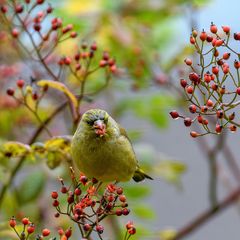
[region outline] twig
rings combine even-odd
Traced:
[[[204,224],[214,216],[218,213],[225,209],[237,200],[239,199],[240,193],[240,187],[237,188],[237,189],[233,191],[224,199],[213,207],[210,208],[205,211],[191,221],[177,232],[177,234],[171,239],[174,240],[178,240],[183,238],[184,237],[185,237]]]
[[[35,143],[34,142],[48,123],[60,112],[68,105],[68,101],[67,101],[63,103],[48,117],[48,118],[44,120],[40,126],[36,130],[31,137],[28,142],[29,145],[33,143]],[[16,165],[10,174],[8,182],[2,187],[0,194],[0,206],[1,208],[1,204],[7,190],[12,183],[17,173],[22,166],[25,161],[25,159],[23,156]]]

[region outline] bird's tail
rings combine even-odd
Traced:
[[[139,182],[144,180],[146,178],[152,180],[153,180],[153,178],[146,174],[145,173],[141,168],[137,168],[137,169],[134,174],[133,179],[135,182]]]

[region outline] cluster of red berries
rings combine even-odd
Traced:
[[[33,90],[32,86],[28,85],[26,85],[26,83],[24,79],[19,79],[16,81],[16,85],[18,90],[18,94],[16,94],[16,89],[12,88],[8,88],[6,91],[7,95],[14,97],[18,103],[20,103],[27,104],[26,99],[26,97],[30,95],[33,100],[37,103],[42,99],[45,93],[48,89],[48,85],[45,85],[42,89],[41,87],[41,91],[39,92]]]
[[[108,52],[107,51],[103,52],[102,57],[98,62],[98,66],[97,67],[93,69],[89,69],[90,65],[90,64],[95,56],[95,52],[96,52],[98,48],[96,43],[94,42],[90,45],[89,45],[85,42],[84,41],[81,45],[80,49],[78,49],[76,53],[72,57],[68,56],[61,57],[58,62],[59,66],[64,66],[64,65],[69,67],[71,71],[77,79],[83,76],[89,75],[89,74],[94,72],[98,69],[100,68],[104,68],[108,67],[108,71],[111,73],[116,73],[117,69],[116,63],[114,58],[111,58]]]
[[[180,115],[177,111],[169,112],[173,119],[182,118],[186,127],[190,127],[195,121],[203,128],[203,133],[200,133],[193,131],[189,134],[193,137],[197,137],[211,133],[214,134],[220,134],[224,129],[228,129],[232,132],[236,131],[240,124],[235,121],[235,112],[232,110],[236,109],[240,102],[237,98],[240,93],[240,79],[239,70],[240,66],[239,55],[240,53],[234,50],[230,45],[231,36],[235,40],[240,40],[240,33],[231,34],[231,29],[227,26],[222,26],[222,31],[220,31],[216,25],[211,23],[209,34],[203,30],[200,34],[194,29],[190,37],[190,42],[195,48],[196,53],[199,55],[199,62],[195,64],[190,58],[185,59],[185,63],[190,69],[188,79],[180,79],[180,84],[183,89],[187,99],[190,104],[188,108],[189,112],[195,116],[193,117],[188,117]]]
[[[15,232],[20,240],[25,240],[29,238],[29,235],[33,234],[35,231],[35,225],[27,218],[26,217],[22,218],[21,222],[23,226],[22,231],[20,232],[17,231],[18,227],[16,230],[17,223],[17,222],[15,218],[16,217],[12,217],[9,221],[9,226],[14,229]],[[49,236],[51,232],[50,231],[50,230],[46,228],[42,230],[41,234],[38,234],[35,239],[37,240],[41,240],[45,239],[45,237]]]
[[[104,231],[104,227],[100,223],[104,218],[110,215],[114,215],[119,216],[124,215],[128,215],[130,211],[127,207],[128,205],[126,197],[123,193],[123,189],[113,184],[108,184],[103,193],[99,191],[101,183],[100,183],[94,178],[90,180],[84,175],[80,175],[79,179],[72,175],[73,184],[74,188],[72,187],[66,187],[63,180],[60,178],[61,186],[60,193],[66,195],[66,202],[60,204],[59,200],[59,194],[57,191],[53,191],[51,194],[53,201],[52,205],[56,208],[57,212],[54,217],[59,217],[61,214],[69,216],[70,220],[78,224],[81,228],[81,232],[84,233],[82,237],[87,237],[94,231],[100,236]],[[129,226],[129,234],[134,234],[136,230],[131,230],[134,228]],[[62,209],[66,208],[66,210]]]
[[[21,33],[25,30],[31,31],[31,29],[38,33],[42,40],[45,41],[49,40],[50,35],[54,32],[58,31],[58,39],[60,39],[68,33],[69,33],[68,38],[73,38],[77,37],[77,33],[74,31],[72,31],[73,25],[63,26],[61,18],[54,18],[51,23],[51,27],[46,34],[41,34],[42,26],[43,22],[46,17],[54,11],[52,7],[49,3],[46,8],[41,10],[42,11],[37,12],[36,16],[32,18],[30,17],[32,12],[38,5],[42,5],[45,1],[44,0],[28,1],[27,0],[24,2],[17,2],[15,1],[11,4],[5,4],[1,6],[1,12],[6,16],[6,20],[11,19],[13,22],[14,18],[20,22],[22,26],[21,28],[14,27],[11,32],[13,38],[18,38]]]

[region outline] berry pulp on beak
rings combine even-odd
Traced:
[[[94,123],[93,128],[95,129],[95,133],[99,136],[101,137],[105,135],[106,131],[106,127],[105,123],[101,120],[96,120]]]

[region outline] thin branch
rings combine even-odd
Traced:
[[[240,196],[240,187],[237,188],[237,189],[233,191],[224,199],[213,207],[210,208],[200,214],[186,225],[178,231],[176,235],[171,239],[173,240],[177,240],[185,238],[186,236],[190,234],[204,224],[214,216],[218,213],[225,209],[238,200]]]

